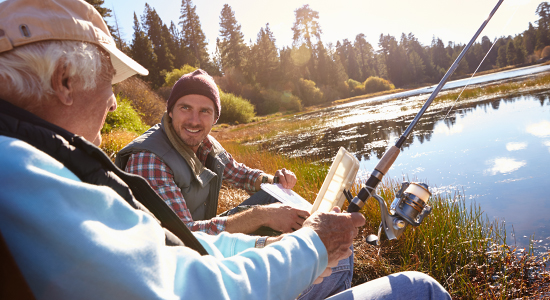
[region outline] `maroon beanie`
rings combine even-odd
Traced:
[[[193,72],[183,75],[175,84],[167,101],[167,111],[170,113],[177,100],[184,96],[193,94],[206,96],[214,102],[216,113],[215,118],[216,122],[220,115],[221,110],[221,106],[219,92],[216,84],[211,76],[201,69],[198,69]]]

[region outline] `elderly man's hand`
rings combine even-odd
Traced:
[[[297,181],[297,178],[295,174],[291,171],[284,168],[275,172],[274,177],[277,177],[279,182],[283,187],[284,188],[288,189],[292,189],[295,185]]]
[[[273,229],[281,232],[286,233],[292,232],[301,228],[305,220],[310,216],[309,212],[289,206],[278,203],[271,204],[259,207],[260,209],[264,210],[265,214],[265,225]]]
[[[324,244],[328,254],[328,267],[333,267],[337,265],[340,260],[349,257],[352,253],[350,247],[354,239],[358,233],[358,227],[365,225],[365,219],[363,215],[359,213],[341,213],[339,208],[335,207],[330,213],[315,212],[303,223],[303,227],[308,227],[313,229],[318,235]],[[328,271],[327,270],[320,276],[321,282],[323,277]]]

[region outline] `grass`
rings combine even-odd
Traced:
[[[233,141],[225,141],[223,144],[224,148],[235,157],[237,161],[250,167],[262,170],[270,174],[274,174],[278,170],[282,168],[286,168],[293,171],[299,179],[294,189],[299,194],[308,201],[313,202],[319,190],[328,171],[329,166],[321,164],[316,164],[301,158],[288,158],[281,155],[274,154],[266,151],[258,151],[259,149],[253,146],[245,146]]]
[[[228,127],[223,125],[217,125],[213,130],[213,135],[218,139],[240,143],[244,143],[249,142],[268,139],[285,132],[291,132],[294,134],[301,132],[310,130],[315,127],[324,123],[324,118],[293,120],[292,122],[286,122],[287,118],[279,113],[271,117],[252,123],[232,127]]]
[[[137,133],[129,131],[120,130],[116,130],[102,135],[102,142],[100,147],[111,159],[114,162],[116,154],[125,146],[139,136]]]

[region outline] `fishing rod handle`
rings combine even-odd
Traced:
[[[375,168],[375,171],[382,173],[382,177],[387,173],[397,158],[400,153],[400,149],[394,145],[386,152]],[[372,176],[375,172],[374,172],[370,175]],[[379,178],[380,180],[383,178]]]
[[[377,186],[381,181],[383,177],[388,171],[391,167],[397,158],[401,150],[395,146],[392,146],[384,155],[375,168],[367,180],[364,187],[360,190],[358,194],[350,203],[347,209],[348,212],[358,212],[364,205],[370,197],[372,197]]]

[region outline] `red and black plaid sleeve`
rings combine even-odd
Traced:
[[[200,231],[214,235],[218,234],[225,229],[227,217],[215,217],[209,220],[193,221],[191,214],[186,205],[186,203],[180,189],[175,183],[172,170],[157,156],[150,152],[139,152],[131,155],[126,166],[126,171],[144,177],[161,198],[171,207],[185,224],[193,231]]]

